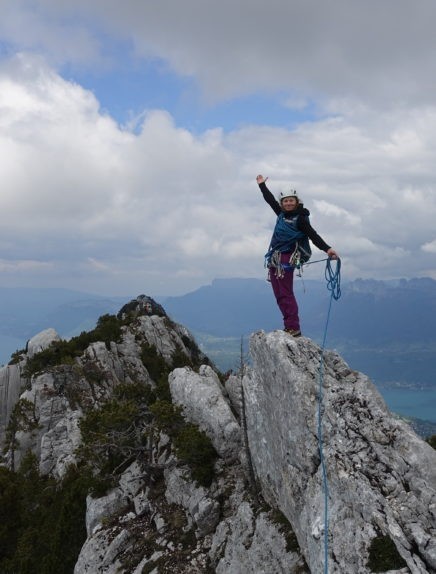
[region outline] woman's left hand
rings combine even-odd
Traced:
[[[335,260],[339,259],[339,256],[334,249],[330,248],[327,252],[328,256],[332,259]]]

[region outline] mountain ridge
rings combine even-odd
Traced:
[[[44,574],[139,574],[152,571],[179,574],[248,574],[259,569],[276,574],[297,574],[322,571],[326,555],[331,574],[363,574],[384,571],[419,574],[436,572],[436,518],[431,510],[436,498],[436,451],[388,411],[380,394],[365,375],[351,369],[335,351],[325,351],[305,336],[296,340],[281,330],[255,332],[250,339],[252,365],[241,364],[241,371],[223,378],[197,346],[186,327],[174,322],[159,303],[143,295],[123,306],[116,316],[101,316],[95,330],[63,342],[52,328],[34,336],[14,363],[0,369],[1,414],[7,398],[7,412],[2,426],[7,448],[0,471],[0,485],[13,485],[0,491],[0,508],[7,503],[7,527],[1,530],[1,565],[5,574],[19,570],[24,562],[34,572],[44,563]],[[329,521],[325,521],[318,415],[322,407],[323,448],[328,480]],[[324,357],[322,405],[318,394],[320,358]],[[324,531],[328,526],[329,542],[326,554]],[[74,537],[57,535],[61,532],[75,533]]]
[[[357,369],[368,374],[398,411],[407,416],[431,420],[430,401],[434,403],[433,414],[436,410],[434,364],[436,360],[436,282],[428,277],[385,281],[365,278],[342,283],[342,298],[333,304],[327,335],[327,345],[338,350]],[[195,291],[176,297],[155,297],[164,304],[171,318],[185,325],[194,335],[202,350],[224,371],[238,367],[241,344],[246,348],[249,334],[262,329],[268,331],[280,328],[281,319],[269,285],[264,279],[217,279]],[[99,317],[105,313],[116,313],[124,298],[112,298],[68,290],[23,288],[15,290],[3,288],[0,292],[0,363],[6,364],[16,350],[23,349],[34,333],[53,326],[62,337],[69,338],[94,327]],[[329,297],[325,282],[296,278],[295,290],[299,304],[303,333],[319,343],[323,340]],[[395,389],[417,389],[409,408],[400,394],[396,400]],[[422,404],[418,390],[428,396]]]

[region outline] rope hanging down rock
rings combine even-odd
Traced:
[[[340,278],[340,273],[341,263],[340,259],[336,259],[336,269],[333,271],[330,257],[326,264],[325,275],[327,282],[327,288],[331,295],[330,297],[328,310],[321,350],[319,374],[318,411],[318,437],[319,453],[322,472],[324,496],[324,574],[328,574],[328,532],[329,524],[328,501],[328,484],[327,473],[323,449],[322,418],[324,410],[323,401],[324,363],[324,354],[332,304],[333,299],[337,300],[341,297]]]

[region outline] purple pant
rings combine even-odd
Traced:
[[[284,270],[284,274],[281,278],[277,278],[275,274],[276,270],[273,266],[270,270],[270,279],[274,294],[279,308],[283,316],[284,323],[284,327],[295,330],[300,330],[300,326],[297,302],[293,290],[293,283],[294,269],[288,269]],[[284,263],[289,264],[290,253],[281,253],[281,262]]]

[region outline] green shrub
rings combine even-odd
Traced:
[[[92,493],[96,496],[103,495],[116,481],[119,476],[131,462],[145,453],[150,432],[150,424],[152,416],[148,405],[155,401],[156,396],[153,390],[146,384],[137,382],[119,384],[114,389],[112,398],[105,401],[100,407],[89,410],[80,421],[80,428],[83,441],[77,450],[77,454],[82,464],[88,468],[93,477]]]
[[[373,539],[369,548],[369,557],[367,565],[371,572],[378,573],[402,568],[407,565],[406,563],[399,553],[392,539],[388,536],[383,536],[379,535]]]
[[[195,425],[186,422],[182,415],[182,408],[174,405],[170,402],[163,400],[159,400],[149,407],[155,418],[155,423],[158,429],[170,436],[173,440],[175,451],[177,456],[182,463],[187,464],[190,468],[194,479],[204,486],[210,485],[214,475],[214,464],[217,458],[217,454],[208,436]]]
[[[3,467],[0,467],[0,565],[11,558],[14,554],[22,523],[20,512],[20,486],[18,482],[16,473],[13,472]]]
[[[171,402],[171,396],[168,381],[168,376],[172,369],[175,368],[174,359],[172,364],[168,364],[164,358],[159,354],[155,346],[153,346],[147,343],[143,343],[141,347],[141,359],[151,378],[156,383],[156,394],[158,399]],[[184,354],[181,358],[179,353],[176,353],[176,357],[175,361],[179,367],[186,365],[189,360]]]
[[[133,401],[139,405],[147,405],[156,401],[156,394],[150,386],[143,383],[122,383],[115,386],[113,394],[115,399],[126,401]]]
[[[105,488],[111,485],[116,478],[145,447],[145,436],[143,430],[143,412],[139,404],[131,399],[114,398],[104,403],[99,409],[90,410],[80,422],[80,428],[82,435],[82,443],[78,449],[77,453],[82,461],[88,466],[94,470],[99,486]]]
[[[24,357],[26,353],[26,350],[24,349],[20,350],[18,350],[13,353],[12,352],[11,358],[8,364],[11,365],[19,363]]]
[[[38,428],[39,424],[35,416],[35,411],[34,404],[30,401],[28,399],[20,398],[16,403],[11,413],[5,434],[5,442],[3,452],[10,452],[11,460],[11,469],[15,471],[15,452],[19,444],[16,437],[18,432],[30,432]]]
[[[436,435],[433,435],[429,437],[425,440],[435,449],[436,449]]]
[[[204,356],[200,350],[194,339],[186,335],[182,335],[182,340],[186,348],[190,351],[192,360],[192,367],[198,367],[204,364],[209,365],[211,364],[208,357]]]
[[[57,481],[52,478],[40,476],[36,456],[27,452],[17,473],[0,468],[0,571],[4,574],[71,574],[82,546],[86,538],[85,520],[86,506],[86,498],[92,478],[89,474],[83,473],[77,468],[71,467],[62,481]]]
[[[183,427],[185,422],[181,413],[183,408],[173,405],[170,401],[164,400],[158,400],[150,406],[150,411],[155,417],[154,421],[158,429],[173,438],[178,435],[178,434]]]
[[[118,342],[121,340],[122,329],[122,322],[113,315],[106,314],[99,318],[95,329],[89,332],[84,332],[68,341],[56,341],[51,344],[50,347],[36,354],[27,361],[24,371],[24,376],[29,377],[37,373],[57,365],[69,364],[73,364],[76,358],[82,355],[86,348],[92,343],[100,341],[105,343],[109,349],[111,341]]]
[[[141,347],[141,359],[149,374],[153,381],[157,381],[163,376],[168,376],[170,371],[170,367],[165,360],[157,351],[156,347],[151,345],[147,343],[143,343]]]
[[[204,486],[210,486],[214,476],[214,464],[217,458],[217,454],[208,436],[195,425],[191,424],[186,424],[184,428],[178,433],[174,440],[174,444],[177,457],[184,463],[186,463],[190,468],[194,479]]]
[[[66,341],[56,341],[47,348],[42,351],[37,353],[27,360],[23,373],[24,376],[29,378],[33,375],[60,364],[72,364],[75,356],[72,351],[71,345]]]

